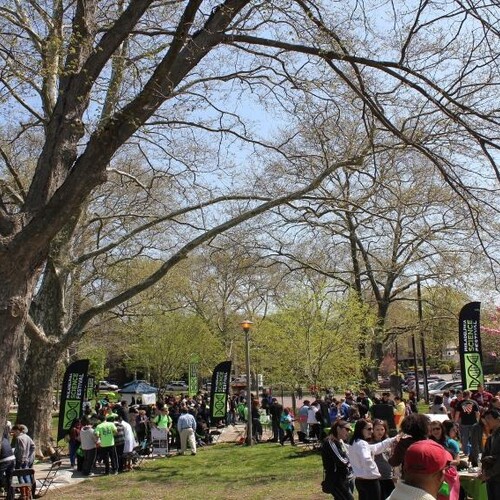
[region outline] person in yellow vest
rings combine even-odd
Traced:
[[[405,402],[398,396],[394,396],[394,419],[397,431],[399,432],[401,423],[404,418],[405,414],[406,408]]]

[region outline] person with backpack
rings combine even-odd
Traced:
[[[373,404],[372,400],[368,397],[365,391],[361,390],[358,395],[357,399],[356,400],[358,408],[360,414],[360,418],[365,418]]]

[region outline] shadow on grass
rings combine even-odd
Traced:
[[[309,458],[313,456],[321,457],[321,448],[312,448],[296,447],[293,453],[286,457],[285,458],[290,460],[293,459],[297,459],[301,458],[302,459]]]

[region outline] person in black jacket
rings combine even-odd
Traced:
[[[491,433],[486,442],[482,458],[482,474],[480,478],[486,483],[489,499],[500,499],[500,412],[496,410],[488,410],[483,414],[483,418],[487,427]]]
[[[283,432],[280,428],[280,418],[283,411],[283,405],[279,404],[277,399],[273,398],[271,404],[269,408],[269,412],[271,417],[273,436],[269,441],[274,442],[281,442]]]
[[[0,488],[3,488],[8,493],[11,482],[12,471],[14,470],[15,462],[15,456],[12,449],[9,437],[11,427],[10,422],[7,422],[6,426],[5,426],[0,449]]]
[[[331,494],[335,500],[354,500],[353,491],[353,475],[352,470],[344,443],[347,439],[350,431],[350,424],[344,420],[338,420],[332,426],[328,436],[324,439],[322,447],[322,459],[325,477],[323,487],[323,491]]]

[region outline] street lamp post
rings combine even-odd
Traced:
[[[253,442],[252,429],[252,412],[251,389],[250,366],[250,356],[249,337],[249,333],[252,326],[253,322],[248,320],[246,320],[241,323],[241,326],[245,334],[246,354],[246,369],[247,391],[247,442],[248,446],[252,446]]]

